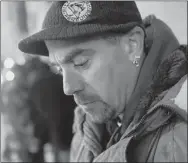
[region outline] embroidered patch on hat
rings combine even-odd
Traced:
[[[81,1],[77,2],[73,1],[69,1],[65,3],[64,4],[62,8],[62,13],[63,15],[68,21],[73,22],[81,22],[85,20],[91,13],[92,9],[91,3],[88,1]]]

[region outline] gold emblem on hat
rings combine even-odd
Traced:
[[[68,21],[73,22],[81,22],[85,20],[91,13],[92,9],[91,3],[88,1],[81,1],[77,2],[73,1],[69,1],[65,3],[62,8],[62,13],[63,15]]]

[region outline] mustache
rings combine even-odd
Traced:
[[[100,97],[94,94],[84,93],[78,93],[80,94],[75,94],[74,97],[75,102],[79,105],[83,105],[89,103],[90,103],[101,100]]]

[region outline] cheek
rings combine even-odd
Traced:
[[[116,79],[114,67],[111,63],[107,63],[107,59],[105,63],[101,61],[95,62],[95,63],[88,72],[86,76],[87,76],[87,82],[92,88],[97,95],[105,102],[110,105],[113,105],[114,96],[116,93],[115,94],[116,86],[115,88]]]

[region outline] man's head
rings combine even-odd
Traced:
[[[144,34],[141,16],[134,1],[129,1],[125,2],[121,1],[90,1],[82,2],[84,9],[83,11],[79,11],[79,16],[75,17],[77,13],[73,10],[80,2],[62,2],[55,2],[49,10],[43,23],[43,30],[20,42],[19,47],[22,51],[29,53],[49,56],[51,62],[57,65],[61,70],[63,76],[64,92],[68,95],[73,95],[77,104],[81,106],[92,118],[95,122],[103,122],[116,117],[123,111],[128,100],[134,88],[139,68],[133,64],[135,57],[143,55],[144,39]]]
[[[50,61],[59,68],[63,77],[63,81],[64,93],[67,95],[73,95],[75,100],[78,105],[83,108],[85,112],[89,114],[94,121],[99,122],[103,122],[116,117],[123,111],[128,100],[133,90],[139,68],[136,67],[133,63],[134,57],[143,55],[144,39],[144,32],[140,27],[136,27],[126,34],[116,35],[109,33],[103,36],[86,38],[77,40],[57,41],[45,41],[49,51]]]

